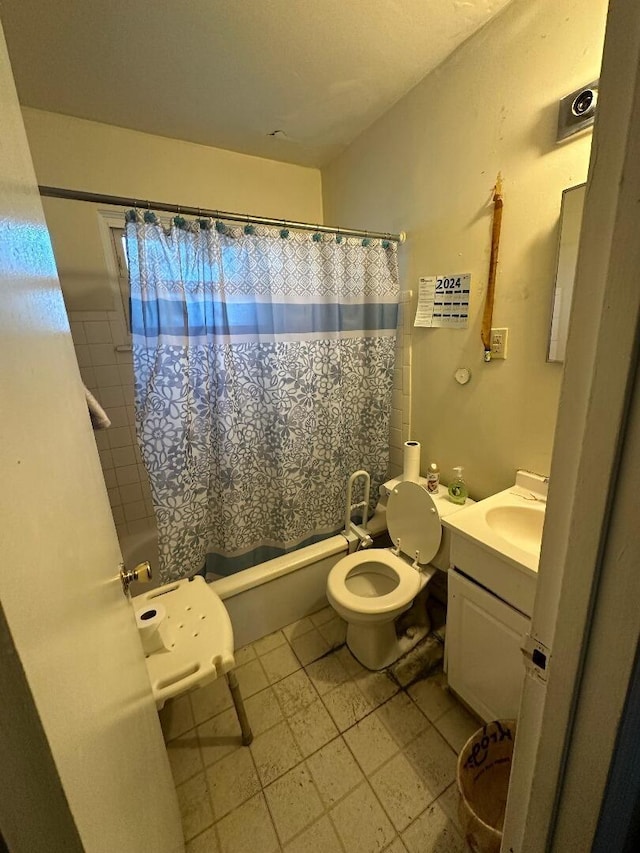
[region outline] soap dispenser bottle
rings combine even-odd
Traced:
[[[463,467],[457,466],[454,469],[454,478],[448,487],[448,493],[450,501],[459,505],[464,505],[468,495],[468,490],[462,475],[463,471]]]

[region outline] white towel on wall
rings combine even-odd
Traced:
[[[102,407],[91,392],[84,386],[85,395],[91,421],[94,430],[105,429],[111,427],[111,422],[106,413]]]

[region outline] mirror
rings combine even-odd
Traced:
[[[586,184],[581,185],[563,190],[560,219],[560,230],[558,256],[554,294],[553,298],[551,326],[547,359],[548,362],[564,362],[576,266]]]

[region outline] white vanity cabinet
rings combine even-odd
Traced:
[[[449,685],[462,700],[485,720],[516,718],[518,714],[524,671],[521,648],[525,635],[529,632],[530,619],[453,567],[448,574],[448,606],[446,640],[447,644],[447,673]]]
[[[517,471],[515,485],[441,521],[451,534],[448,580],[448,605],[445,653],[449,686],[479,715],[486,720],[517,718],[525,670],[522,651],[533,611],[546,504],[547,478],[525,471]]]

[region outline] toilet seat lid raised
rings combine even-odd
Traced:
[[[439,514],[435,502],[422,485],[408,481],[401,481],[393,490],[389,496],[387,504],[387,528],[395,546],[400,538],[400,551],[413,560],[419,553],[418,562],[422,565],[429,563],[438,552],[442,536],[442,528]]]

